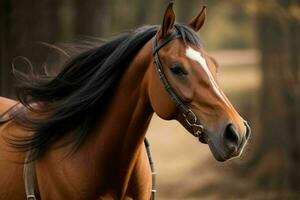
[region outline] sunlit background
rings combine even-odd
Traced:
[[[250,143],[241,158],[223,163],[215,161],[207,145],[201,144],[189,134],[176,121],[164,121],[154,116],[147,134],[150,139],[158,175],[157,179],[158,199],[262,199],[300,199],[300,36],[300,0],[219,0],[177,0],[175,6],[177,21],[185,23],[196,14],[204,3],[208,8],[208,15],[204,28],[199,33],[205,44],[205,48],[220,64],[218,77],[220,85],[242,116],[249,121],[253,133]],[[0,95],[14,98],[13,79],[11,69],[11,63],[16,56],[24,56],[30,59],[35,66],[42,66],[49,59],[48,55],[54,54],[52,49],[40,43],[52,44],[64,42],[75,42],[83,38],[99,37],[108,38],[122,32],[147,24],[160,24],[163,16],[168,0],[25,0],[0,0],[0,31],[1,37],[0,66]],[[19,65],[26,64],[24,60],[14,60]]]

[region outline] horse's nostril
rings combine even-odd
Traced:
[[[238,146],[239,142],[239,136],[234,129],[232,125],[233,124],[228,124],[226,127],[224,134],[224,140],[227,146],[235,147],[236,148]]]

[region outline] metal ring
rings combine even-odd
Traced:
[[[194,128],[195,127],[199,128],[202,133],[204,130],[204,126],[200,124],[194,124]]]
[[[191,126],[195,126],[197,121],[197,118],[193,111],[189,109],[187,113],[185,114],[184,112],[183,115],[187,123]],[[189,117],[188,118],[189,114],[191,114],[194,121],[195,122],[190,122],[190,118]]]

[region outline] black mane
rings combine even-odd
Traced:
[[[33,136],[18,138],[10,138],[11,144],[25,151],[30,150],[35,150],[36,154],[36,158],[46,151],[50,143],[62,138],[67,132],[72,132],[72,137],[71,141],[77,148],[81,144],[91,131],[96,123],[107,100],[111,96],[110,93],[117,84],[129,63],[137,53],[157,32],[159,26],[145,26],[124,34],[99,46],[90,49],[69,60],[60,73],[55,77],[43,75],[37,75],[34,73],[26,74],[19,71],[14,71],[15,76],[22,83],[17,92],[19,100],[24,106],[40,116],[48,116],[37,119],[26,115],[20,111],[14,115],[14,119],[24,128],[33,132]],[[199,38],[193,30],[184,25],[176,24],[177,31],[181,34],[184,41],[199,46],[200,42]]]

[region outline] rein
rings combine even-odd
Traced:
[[[159,54],[158,54],[160,49],[166,45],[171,41],[177,38],[181,38],[182,37],[175,28],[174,28],[173,32],[166,38],[162,41],[159,44],[155,36],[153,42],[153,49],[154,63],[156,66],[157,71],[162,82],[165,88],[172,100],[183,116],[188,125],[193,128],[193,133],[191,133],[201,141],[203,141],[204,133],[204,127],[199,121],[197,117],[194,112],[185,105],[176,94],[169,83],[163,69],[163,67],[160,60]]]

